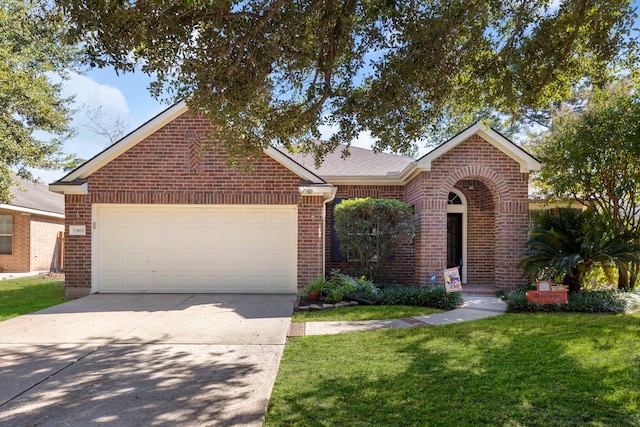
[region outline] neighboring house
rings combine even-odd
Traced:
[[[58,271],[62,269],[61,239],[64,231],[64,197],[50,192],[46,184],[38,184],[13,175],[12,178],[18,185],[12,185],[10,191],[12,198],[9,204],[0,204],[0,267],[4,272]]]
[[[558,214],[559,209],[573,209],[579,211],[583,211],[588,207],[576,201],[562,200],[549,200],[542,196],[540,191],[530,184],[529,193],[529,226],[532,227],[536,226],[536,220],[545,214]]]
[[[462,265],[462,278],[465,283],[491,285],[504,290],[524,284],[518,264],[527,237],[529,172],[540,170],[541,163],[498,133],[477,123],[418,160],[354,148],[349,158],[339,161],[340,153],[332,154],[317,171],[310,159],[269,147],[249,174],[227,167],[224,154],[202,144],[210,127],[206,118],[190,115],[184,102],[173,106],[50,186],[50,190],[65,194],[67,225],[65,253],[66,293],[69,298],[95,292],[265,292],[292,293],[340,262],[332,260],[332,207],[339,199],[358,197],[392,197],[414,205],[417,229],[413,245],[396,256],[394,268],[399,282],[429,284],[433,272],[442,283],[442,270],[449,265]]]

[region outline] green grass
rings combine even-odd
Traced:
[[[64,302],[64,286],[63,281],[45,278],[20,278],[22,279],[4,280],[0,281],[0,321],[2,321],[28,313],[40,310]]]
[[[295,425],[302,426],[392,426],[640,426],[640,314],[629,315],[554,313],[550,314],[508,314],[476,321],[440,326],[291,338],[287,343],[271,399],[265,424],[269,426]]]
[[[334,309],[307,311],[294,313],[292,322],[335,321],[353,321],[372,320],[393,319],[433,314],[443,312],[441,310],[425,307],[399,306],[362,306],[343,307]]]

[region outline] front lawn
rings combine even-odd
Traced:
[[[2,321],[28,313],[36,311],[65,302],[64,295],[64,281],[48,278],[22,278],[18,279],[0,280],[0,321]]]
[[[551,314],[507,314],[482,320],[441,326],[291,338],[287,343],[270,403],[265,424],[269,426],[293,425],[406,426],[640,426],[640,314],[620,315],[555,313]]]
[[[297,323],[302,322],[325,321],[358,321],[371,320],[394,319],[433,314],[442,312],[442,310],[425,307],[401,306],[388,306],[364,305],[362,306],[352,306],[333,309],[318,310],[297,312],[292,316],[292,322]]]

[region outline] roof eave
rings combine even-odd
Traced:
[[[426,171],[430,171],[434,161],[466,140],[475,134],[477,134],[496,148],[501,151],[519,164],[521,173],[529,173],[541,170],[542,166],[540,162],[524,150],[496,131],[480,122],[477,122],[425,155],[416,162],[417,168]]]
[[[58,181],[53,183],[49,184],[49,191],[56,193],[68,195],[84,195],[88,194],[88,182],[64,182]]]
[[[0,209],[3,209],[32,214],[57,218],[64,219],[65,217],[64,213],[59,213],[30,208],[18,206],[7,204],[0,204]]]
[[[389,177],[391,176],[324,176],[323,178],[329,183],[335,185],[404,185],[406,182],[399,176]]]
[[[321,177],[315,174],[297,162],[285,153],[274,147],[267,147],[264,151],[267,155],[291,171],[297,175],[303,180],[313,184],[326,184],[327,182]]]

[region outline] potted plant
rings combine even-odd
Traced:
[[[327,282],[325,278],[321,276],[317,278],[310,281],[307,286],[302,289],[302,293],[307,296],[308,302],[315,302],[319,301],[320,295],[326,287]]]

